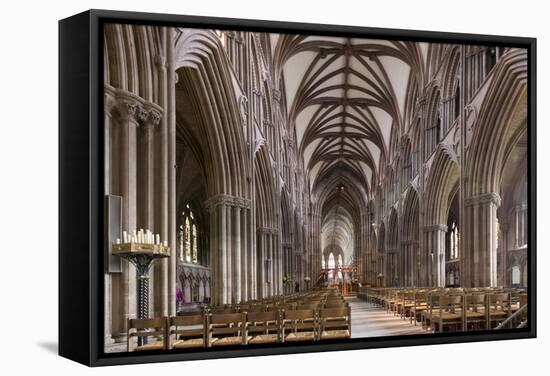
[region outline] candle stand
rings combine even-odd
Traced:
[[[149,271],[152,264],[156,259],[162,258],[170,256],[170,247],[160,244],[139,243],[131,242],[130,243],[116,244],[112,244],[112,254],[126,259],[135,266],[137,271],[138,285],[138,319],[144,319],[148,318],[149,306]],[[147,344],[147,337],[138,337],[138,345]]]

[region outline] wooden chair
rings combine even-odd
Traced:
[[[237,313],[238,311],[238,309],[233,307],[212,307],[208,310],[213,314],[222,314]]]
[[[205,312],[204,311],[203,309],[194,309],[192,310],[180,311],[175,315],[180,316],[190,316],[201,315]]]
[[[288,303],[284,304],[279,304],[278,307],[279,310],[294,310],[296,307],[296,305],[292,303]]]
[[[300,309],[302,310],[283,311],[282,328],[282,334],[281,341],[284,342],[309,341],[313,341],[317,339],[318,324],[316,312],[314,309]]]
[[[207,343],[209,347],[214,346],[242,345],[247,342],[247,338],[245,338],[245,332],[244,327],[246,320],[246,313],[219,313],[217,314],[210,314],[208,320],[208,332]]]
[[[404,299],[405,295],[407,292],[404,290],[399,289],[396,293],[396,297],[392,302],[390,308],[394,315],[400,315],[401,309],[404,303]]]
[[[246,315],[245,334],[245,338],[246,344],[261,344],[276,343],[280,341],[281,339],[280,311],[270,311],[268,312],[250,312]]]
[[[349,307],[340,308],[322,309],[319,314],[319,339],[324,340],[351,338],[351,311]]]
[[[325,303],[322,308],[324,309],[339,308],[345,308],[349,306],[347,302],[343,302],[345,303]]]
[[[409,316],[411,324],[414,319],[414,325],[416,326],[418,321],[421,321],[421,314],[427,309],[428,291],[426,290],[417,290],[414,295],[414,301],[412,305],[409,309]]]
[[[446,327],[454,327],[457,331],[459,326],[463,331],[463,321],[464,299],[464,295],[441,295],[439,303],[439,309],[433,310],[430,313],[430,317],[432,324],[432,328],[434,332],[444,332]]]
[[[157,317],[159,318],[145,319],[128,319],[127,344],[127,352],[137,351],[158,350],[166,349],[167,336],[166,333],[166,317]],[[138,339],[138,340],[136,345],[134,339]],[[158,337],[163,338],[158,341]],[[156,337],[154,338],[148,338],[150,337]],[[150,343],[149,340],[153,340]]]
[[[433,330],[433,324],[431,318],[432,312],[438,310],[441,297],[439,293],[432,292],[428,294],[427,301],[426,309],[421,311],[421,320],[422,328],[428,330]]]
[[[241,308],[241,312],[264,312],[266,311],[266,307],[265,305],[255,304],[256,305],[251,305],[247,308],[245,309]]]
[[[168,349],[177,349],[198,348],[207,347],[207,325],[208,315],[204,313],[197,315],[190,315],[171,317],[169,318],[168,333]]]
[[[394,303],[393,312],[394,310],[394,315],[399,315],[401,319],[414,303],[414,291],[410,290],[402,290],[397,293],[397,299]]]
[[[477,292],[475,293],[465,295],[464,327],[464,331],[473,330],[478,330],[487,328],[487,315],[486,311],[487,301],[487,294]]]
[[[528,318],[528,294],[523,292],[519,294],[519,308],[526,306],[526,309],[521,313],[519,318],[518,319],[519,323],[527,322]]]
[[[384,302],[385,308],[387,312],[389,312],[393,310],[393,308],[398,300],[398,290],[394,289],[388,291],[388,295],[385,297]]]
[[[295,309],[296,310],[316,310],[319,308],[320,304],[316,302],[314,303],[310,303],[306,304],[304,303],[296,306]]]
[[[503,321],[510,316],[512,312],[511,305],[511,298],[510,293],[504,292],[502,293],[494,293],[488,294],[488,307],[487,314],[488,328],[490,329],[497,325],[502,321]]]

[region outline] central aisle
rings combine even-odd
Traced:
[[[420,325],[416,325],[410,323],[409,319],[405,320],[400,319],[399,316],[394,316],[393,313],[387,313],[384,309],[353,296],[346,299],[351,307],[352,338],[357,338],[400,335],[423,334],[428,334],[422,329]]]

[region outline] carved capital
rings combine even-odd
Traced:
[[[139,122],[140,105],[137,101],[130,98],[124,98],[123,100],[118,100],[113,110],[117,114],[119,118],[126,121],[131,120],[136,121],[134,122]]]
[[[132,93],[107,86],[105,88],[105,110],[110,111],[112,115],[123,121],[131,121],[135,123],[139,126],[155,126],[159,124],[164,110],[158,105],[154,103],[146,101],[142,98]]]
[[[448,228],[446,225],[442,224],[436,224],[432,225],[426,226],[424,228],[424,232],[437,232],[435,231],[447,232]]]
[[[466,199],[465,204],[466,202],[466,206],[474,206],[488,204],[494,204],[498,207],[501,203],[501,199],[498,193],[490,192],[488,193],[487,193],[472,197]]]
[[[257,228],[258,232],[259,232],[263,234],[272,234],[276,235],[278,232],[279,231],[275,228],[265,227],[259,227]]]
[[[224,194],[220,194],[212,197],[205,201],[205,207],[210,210],[217,206],[221,206],[223,205],[231,207],[237,207],[245,209],[249,209],[251,207],[250,200],[243,198]]]
[[[140,125],[147,128],[154,128],[160,123],[162,116],[160,112],[154,109],[147,109],[143,107],[141,107],[139,111],[139,115]]]
[[[233,200],[233,206],[242,208],[243,209],[249,209],[251,206],[251,201],[247,199],[238,197],[234,197]]]

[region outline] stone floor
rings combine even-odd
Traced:
[[[394,316],[393,313],[388,313],[383,309],[370,303],[368,303],[356,297],[349,297],[347,300],[351,308],[352,338],[359,338],[400,335],[421,334],[428,333],[418,325],[411,324],[409,320],[403,320],[398,316]]]

